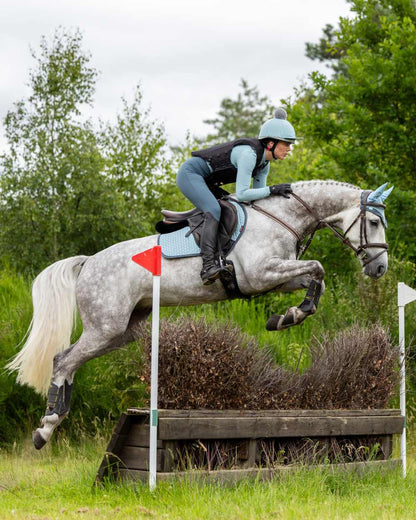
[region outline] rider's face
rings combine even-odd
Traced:
[[[287,156],[289,153],[291,149],[291,144],[287,142],[281,141],[279,141],[276,146],[274,152],[274,157],[275,159],[284,160]]]
[[[269,160],[276,159],[280,160],[284,160],[287,156],[289,153],[291,149],[291,143],[286,142],[282,141],[278,141],[274,150],[274,154],[273,155],[271,150],[273,145],[272,141],[269,145],[268,145],[266,153],[266,159]]]

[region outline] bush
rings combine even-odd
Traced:
[[[182,318],[175,322],[162,321],[159,342],[159,407],[178,409],[204,408],[213,409],[292,409],[382,408],[387,406],[397,382],[399,347],[392,344],[389,334],[381,325],[373,325],[369,328],[361,328],[357,325],[333,336],[327,334],[320,340],[315,340],[310,349],[312,364],[303,374],[276,365],[269,350],[259,347],[256,341],[242,333],[240,329],[231,325],[212,325],[201,319]],[[151,331],[146,327],[144,339],[145,356],[144,377],[150,384],[150,357]]]

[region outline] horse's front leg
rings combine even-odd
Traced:
[[[322,292],[324,282],[318,282],[314,280],[311,280],[307,292],[303,301],[298,307],[290,307],[284,315],[277,315],[275,314],[270,317],[266,324],[266,329],[270,331],[279,330],[283,330],[292,326],[297,325],[303,322],[305,318],[315,313],[317,309],[319,300]]]
[[[289,292],[303,288],[307,288],[307,292],[303,301],[299,306],[289,308],[284,315],[273,315],[268,321],[266,325],[267,330],[282,330],[301,323],[306,317],[315,313],[318,305],[319,299],[324,289],[324,270],[321,264],[317,261],[289,260],[283,260],[272,258],[263,264],[262,275],[263,283],[269,285],[273,279],[275,291]]]

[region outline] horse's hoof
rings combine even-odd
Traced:
[[[38,430],[37,430],[32,433],[32,438],[34,445],[34,447],[38,450],[40,450],[46,443],[47,442],[42,436]]]
[[[281,315],[272,315],[269,319],[266,324],[266,330],[270,331],[274,331],[277,330],[277,327],[282,317]]]
[[[278,331],[286,329],[297,324],[302,320],[296,321],[295,308],[290,308],[285,315],[274,315],[267,321],[266,326],[266,330],[273,331],[278,330]]]

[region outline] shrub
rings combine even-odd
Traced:
[[[201,319],[182,318],[175,322],[162,320],[159,341],[159,408],[179,409],[205,408],[212,409],[291,409],[381,408],[387,406],[398,379],[398,366],[399,347],[392,344],[389,333],[380,325],[363,328],[356,325],[333,336],[326,334],[320,340],[316,339],[310,347],[312,363],[303,374],[276,365],[270,352],[264,348],[259,348],[255,340],[242,333],[240,329],[231,325],[212,325]],[[150,356],[151,332],[148,326],[145,330],[143,345],[145,352],[144,378],[150,383]]]

